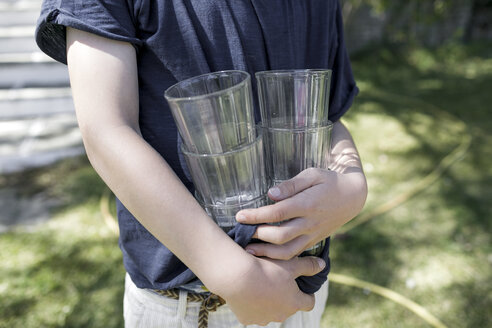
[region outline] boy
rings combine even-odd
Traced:
[[[318,327],[327,293],[327,285],[318,286],[317,298],[301,291],[295,279],[301,276],[314,276],[324,269],[323,282],[326,278],[328,258],[296,257],[305,249],[326,238],[360,211],[368,191],[358,155],[349,133],[338,120],[349,108],[357,91],[344,45],[340,5],[336,0],[225,0],[207,1],[191,0],[135,1],[83,0],[44,0],[35,38],[40,48],[55,59],[68,64],[76,112],[88,157],[97,172],[117,196],[120,243],[127,275],[124,307],[126,327],[196,327],[200,312],[198,303],[189,300],[195,275],[208,289],[227,302],[208,316],[209,327],[241,327],[248,324],[265,324],[282,321],[284,327]],[[291,220],[279,226],[260,225],[252,237],[268,243],[249,245],[246,251],[214,224],[192,196],[193,187],[179,152],[179,136],[163,94],[168,87],[180,80],[214,71],[234,69],[247,71],[253,76],[256,71],[293,68],[328,68],[333,70],[329,119],[334,122],[332,137],[332,170],[309,169],[269,191],[270,198],[279,201],[274,205],[238,213],[236,219],[244,224]],[[156,291],[177,290],[177,300]]]

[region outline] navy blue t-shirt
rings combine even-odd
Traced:
[[[284,69],[333,69],[331,89],[329,120],[336,121],[347,111],[358,91],[354,81],[344,42],[341,9],[338,0],[163,0],[159,1],[145,0],[44,0],[36,32],[37,45],[47,54],[62,63],[66,63],[65,26],[89,32],[108,38],[131,43],[137,51],[140,108],[139,117],[140,128],[144,139],[161,154],[189,190],[193,192],[193,185],[186,171],[186,165],[179,153],[179,136],[170,110],[163,96],[165,89],[179,81],[210,72],[225,70],[241,70],[249,72],[252,78],[257,71]],[[120,231],[119,245],[123,253],[124,265],[136,285],[142,288],[169,289],[186,283],[196,277],[184,264],[146,230],[121,203],[117,202],[117,208]],[[302,277],[297,280],[302,291],[311,293],[317,290],[326,279],[329,269],[329,265],[316,277]],[[238,225],[229,235],[244,247],[249,242],[255,230],[254,226]],[[322,255],[329,264],[327,245]],[[259,110],[255,105],[255,117],[259,119]],[[257,87],[253,78],[253,92]]]

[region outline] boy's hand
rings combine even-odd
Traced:
[[[224,298],[241,323],[245,325],[254,324],[265,325],[271,322],[282,322],[298,311],[309,311],[313,309],[315,302],[314,296],[303,293],[298,287],[295,279],[300,276],[312,276],[324,269],[325,263],[322,259],[314,257],[293,258],[287,261],[274,260],[247,255],[247,265],[236,265],[231,269],[234,277],[235,281],[221,281],[220,287],[213,292]]]
[[[285,181],[277,186],[270,189],[269,194],[270,198],[278,202],[275,204],[255,209],[248,209],[238,212],[236,216],[237,221],[246,224],[261,224],[257,229],[254,238],[264,241],[266,243],[256,243],[248,245],[246,250],[257,256],[264,256],[273,259],[291,259],[330,235],[360,212],[364,203],[367,192],[365,178],[361,170],[357,169],[341,174],[334,171],[314,168],[310,168],[303,171],[292,179]],[[276,223],[283,222],[279,225],[270,225],[265,223]]]

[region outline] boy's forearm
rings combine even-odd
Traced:
[[[137,132],[125,126],[108,129],[92,134],[83,133],[88,156],[93,166],[98,173],[134,216],[159,240],[175,254],[205,282],[212,281],[208,275],[220,270],[220,266],[225,265],[223,259],[240,258],[240,252],[244,251],[236,244],[211,220],[167,164],[157,152],[141,138]],[[223,273],[227,268],[222,268]],[[216,268],[210,271],[210,267]]]
[[[330,169],[345,176],[345,185],[340,187],[340,192],[345,191],[346,194],[345,199],[350,199],[350,206],[347,206],[351,213],[345,216],[352,218],[361,211],[366,201],[368,190],[367,182],[360,157],[352,137],[348,129],[339,121],[334,124],[332,135],[332,142],[330,158]]]
[[[89,159],[97,172],[134,216],[160,241],[176,255],[205,282],[211,280],[208,276],[224,265],[224,259],[245,259],[240,254],[247,254],[227,236],[204,212],[164,160],[142,137],[139,130],[139,107],[138,76],[135,49],[129,44],[106,39],[84,32],[67,28],[67,55],[70,78],[77,117]]]
[[[333,124],[330,158],[330,169],[339,173],[344,173],[357,172],[362,173],[362,164],[354,142],[349,131],[339,120]]]

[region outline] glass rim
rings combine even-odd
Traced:
[[[328,73],[332,74],[333,70],[331,69],[327,69],[318,68],[314,69],[289,69],[271,70],[259,71],[255,73],[255,77],[257,78],[261,77],[280,76],[296,76],[311,75],[321,75],[321,73]]]
[[[314,125],[310,125],[303,127],[291,127],[293,128],[285,127],[272,127],[265,125],[261,123],[257,124],[257,127],[261,130],[268,130],[277,132],[294,133],[301,133],[306,132],[310,133],[315,132],[319,130],[330,130],[333,128],[333,124],[334,123],[329,120],[322,122],[319,124]]]
[[[242,207],[249,205],[256,202],[265,200],[266,202],[269,199],[268,194],[265,194],[244,202],[240,202],[236,204],[205,204],[204,202],[199,195],[195,191],[195,198],[199,204],[203,207],[209,208],[212,209],[228,209]],[[241,209],[245,209],[247,208],[243,208]]]
[[[241,87],[246,84],[251,80],[251,76],[248,72],[239,70],[222,70],[224,71],[219,71],[207,73],[200,75],[191,77],[176,83],[167,88],[164,92],[164,96],[168,101],[179,102],[194,101],[202,99],[209,97],[213,97],[218,95],[232,91]],[[232,73],[240,75],[244,77],[240,82],[230,87],[209,93],[192,96],[182,97],[176,97],[168,94],[173,90],[177,88],[182,84],[195,80],[203,79],[208,76],[218,76],[226,73]]]
[[[254,147],[259,143],[262,142],[262,131],[256,125],[255,130],[257,135],[254,141],[240,145],[236,148],[220,153],[198,153],[191,151],[187,150],[185,143],[181,143],[181,150],[183,154],[190,157],[199,158],[209,157],[210,158],[224,156],[230,156],[240,152],[246,151]]]

